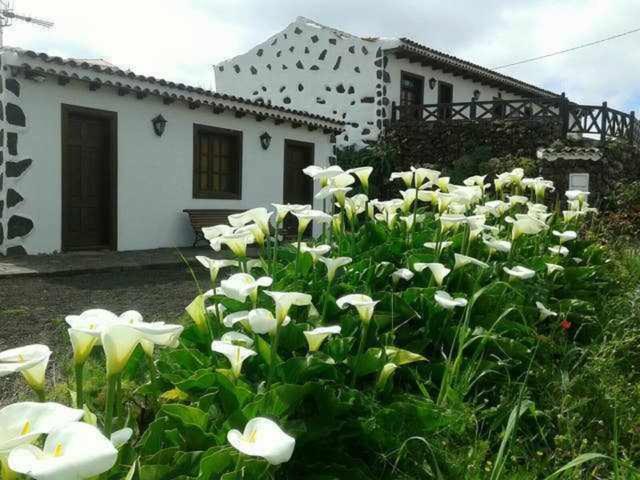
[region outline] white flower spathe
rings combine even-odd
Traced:
[[[441,250],[449,247],[454,244],[453,243],[452,241],[443,241],[438,244],[438,242],[426,242],[422,245],[426,248],[434,250],[439,247]]]
[[[218,340],[214,340],[211,345],[212,351],[224,355],[228,360],[231,366],[231,370],[236,379],[240,376],[243,363],[249,357],[257,355],[255,351],[245,347]]]
[[[440,290],[435,292],[434,297],[435,301],[443,308],[448,310],[452,310],[457,307],[465,307],[468,303],[466,299],[461,297],[453,298],[448,292]]]
[[[30,387],[37,391],[43,391],[45,384],[45,375],[47,366],[52,352],[48,346],[40,344],[35,344],[26,346],[19,347],[0,352],[0,377],[12,374],[17,372],[21,373]]]
[[[523,280],[532,279],[535,275],[535,271],[525,267],[519,265],[512,268],[503,267],[503,271],[511,277],[517,278]]]
[[[337,165],[333,165],[325,168],[315,165],[310,165],[302,170],[304,174],[310,177],[314,180],[320,181],[321,188],[327,185],[328,180],[340,174],[344,173],[343,169]]]
[[[373,315],[376,304],[380,301],[375,301],[369,296],[361,294],[349,294],[338,299],[336,303],[339,308],[344,309],[350,305],[356,308],[360,318],[364,323],[368,324]]]
[[[483,237],[483,242],[492,252],[496,251],[504,253],[509,253],[512,245],[510,241],[496,239],[492,237]]]
[[[453,269],[454,271],[465,266],[469,264],[475,265],[482,268],[488,268],[489,266],[488,264],[477,259],[473,257],[457,253],[454,253],[454,265]]]
[[[545,223],[535,218],[528,215],[516,215],[516,219],[512,225],[512,240],[515,240],[522,235],[535,235],[547,228]]]
[[[259,287],[269,287],[273,282],[272,278],[267,276],[256,278],[249,274],[245,273],[237,273],[222,281],[220,285],[220,289],[222,294],[227,297],[244,303],[249,296],[254,303],[256,303]]]
[[[240,213],[229,215],[228,218],[229,224],[235,227],[241,227],[253,222],[258,226],[264,235],[269,236],[269,221],[273,213],[274,212],[268,212],[266,208],[262,207],[258,207]]]
[[[217,279],[219,272],[222,268],[231,267],[238,267],[238,261],[229,259],[215,259],[204,256],[195,256],[196,260],[203,266],[210,271],[210,275],[213,282]]]
[[[537,308],[539,311],[539,318],[540,320],[544,320],[549,317],[554,316],[552,317],[557,317],[558,315],[557,313],[547,308],[545,305],[538,301],[535,302]]]
[[[547,270],[547,274],[551,274],[557,271],[561,272],[564,271],[564,267],[560,265],[551,263],[545,263]]]
[[[308,343],[310,352],[318,351],[325,339],[331,335],[341,333],[341,327],[336,325],[336,326],[319,327],[303,332]]]
[[[338,257],[334,258],[320,257],[320,262],[324,263],[327,269],[327,277],[329,282],[332,282],[338,269],[351,263],[352,259],[349,257]]]
[[[9,456],[9,466],[13,471],[27,475],[37,480],[52,480],[89,479],[111,469],[116,462],[118,453],[112,442],[108,439],[95,427],[86,423],[74,422],[53,430],[46,438],[43,449],[30,445],[23,445],[13,450]]]
[[[279,325],[282,325],[286,318],[292,305],[301,306],[307,306],[311,304],[312,296],[308,294],[296,292],[288,292],[266,291],[264,292],[271,297],[274,301],[276,309],[276,319]]]
[[[230,444],[237,450],[245,455],[263,458],[272,465],[279,465],[286,462],[291,458],[295,445],[295,439],[284,432],[276,423],[269,419],[261,417],[256,417],[248,421],[243,432],[234,429],[228,432],[227,437]]]
[[[395,271],[391,274],[394,285],[398,284],[400,280],[409,281],[414,277],[414,275],[412,271],[406,268],[402,268]]]
[[[225,316],[223,320],[223,325],[228,328],[233,328],[236,323],[241,323],[245,328],[249,329],[249,325],[248,320],[249,311],[244,310],[242,311],[235,312]]]
[[[577,233],[574,231],[570,230],[561,232],[556,230],[553,230],[552,234],[557,237],[558,237],[560,243],[562,244],[569,241],[575,240],[577,237]]]
[[[441,263],[422,263],[418,262],[413,265],[414,271],[421,272],[427,268],[430,270],[437,285],[441,286],[445,277],[452,271]]]
[[[209,241],[224,235],[234,234],[235,228],[229,225],[223,224],[214,226],[206,227],[201,228],[204,238]]]
[[[370,166],[364,166],[360,167],[357,167],[349,169],[345,172],[354,175],[358,178],[361,184],[365,190],[368,189],[369,178],[374,168]]]
[[[314,264],[331,250],[331,245],[324,245],[310,246],[305,242],[299,242],[298,247],[302,253],[309,253],[311,256]]]
[[[253,346],[254,342],[252,338],[240,332],[234,331],[229,331],[222,335],[220,341],[233,345],[237,345],[249,348]]]
[[[235,256],[242,258],[247,256],[246,250],[248,245],[254,243],[255,239],[254,235],[246,231],[234,230],[233,233],[224,234],[212,239],[210,242],[211,247],[216,251],[220,251],[222,246],[225,245],[232,251]]]
[[[53,430],[72,422],[79,421],[84,415],[84,410],[70,408],[57,403],[19,402],[0,409],[0,458],[6,458],[12,449],[20,445],[35,443],[40,435],[47,434]]]
[[[566,256],[570,253],[567,247],[559,245],[555,245],[557,246],[548,247],[548,250],[555,255],[559,255]]]
[[[272,205],[276,210],[276,225],[282,225],[285,218],[289,213],[298,211],[297,212],[311,209],[311,205],[289,204],[279,204],[273,203]]]
[[[300,211],[296,211],[292,212],[294,216],[296,216],[298,220],[298,234],[302,235],[308,226],[311,221],[322,223],[326,223],[331,222],[332,218],[331,215],[319,210],[310,209],[308,210]]]
[[[275,334],[278,327],[278,323],[275,316],[269,310],[262,308],[252,309],[248,314],[247,319],[251,331],[257,334]],[[280,326],[285,326],[289,324],[291,319],[287,315],[282,322]]]

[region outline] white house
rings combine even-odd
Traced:
[[[325,26],[300,16],[282,31],[245,53],[216,65],[216,86],[217,90],[277,105],[283,105],[341,119],[348,123],[345,132],[337,139],[340,145],[356,144],[376,140],[390,116],[392,104],[427,104],[492,100],[499,98],[510,100],[522,98],[558,97],[557,94],[427,47],[405,38],[360,37]]]
[[[300,170],[309,163],[326,164],[333,151],[332,137],[343,130],[342,122],[316,114],[274,106],[123,71],[105,62],[68,59],[8,47],[0,53],[2,65],[0,173],[0,254],[45,253],[83,249],[129,250],[188,245],[193,242],[193,232],[183,209],[239,210],[279,202],[312,202],[313,189]]]

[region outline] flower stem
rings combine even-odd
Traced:
[[[361,336],[359,345],[357,355],[354,362],[353,375],[351,383],[351,387],[354,387],[356,380],[361,356],[364,350],[368,333],[369,323],[364,323],[361,332]]]
[[[76,394],[76,404],[77,408],[82,409],[84,405],[84,394],[83,383],[84,363],[80,364],[76,364],[75,367]]]
[[[104,430],[105,436],[109,437],[112,433],[113,415],[115,400],[117,386],[118,380],[118,374],[109,376],[107,382],[106,399],[104,421]]]
[[[240,480],[242,478],[241,473],[242,459],[242,455],[239,451],[238,456],[236,464],[234,471],[234,476],[236,480]]]
[[[299,228],[297,236],[297,247],[296,252],[295,271],[297,275],[299,272],[299,265],[300,249],[300,245],[302,237],[302,232]]]
[[[37,395],[38,399],[39,402],[44,403],[46,400],[46,395],[44,389],[36,389],[35,391]]]
[[[273,339],[271,347],[271,356],[270,354],[271,359],[269,367],[269,373],[267,385],[267,390],[271,386],[273,379],[275,371],[275,365],[277,357],[277,352],[279,340],[279,336],[280,326],[277,324]]]

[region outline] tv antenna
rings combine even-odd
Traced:
[[[46,20],[34,17],[22,15],[15,13],[13,6],[8,0],[0,0],[0,47],[4,46],[3,37],[4,29],[12,25],[14,20],[17,20],[33,24],[47,29],[53,27],[54,23]]]

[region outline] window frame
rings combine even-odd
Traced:
[[[240,200],[242,196],[243,150],[243,132],[240,130],[235,130],[199,124],[193,124],[193,174],[192,195],[194,199],[217,199]],[[233,137],[237,143],[236,147],[237,167],[238,171],[237,175],[236,188],[237,192],[202,192],[199,186],[200,164],[200,143],[199,141],[201,133]]]

